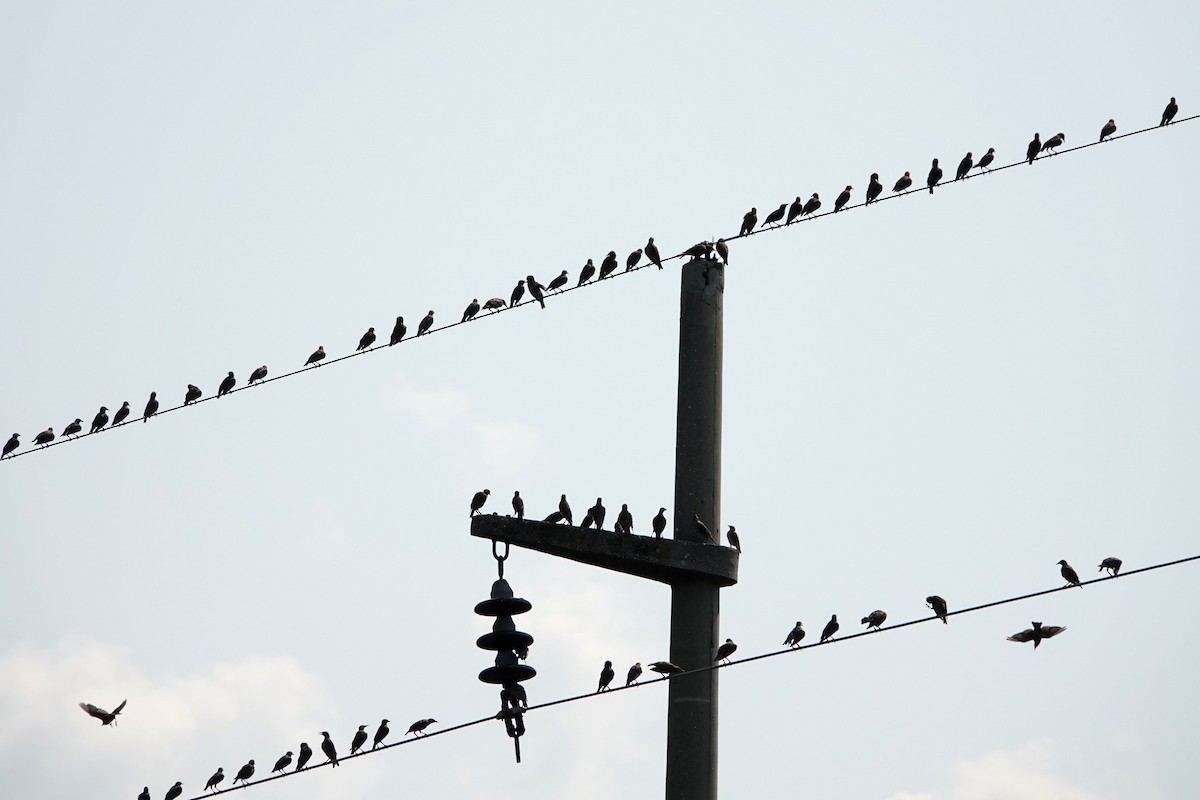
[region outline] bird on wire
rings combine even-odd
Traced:
[[[240,780],[245,785],[251,776],[252,777],[255,771],[255,763],[254,759],[250,759],[238,772],[231,785],[235,785]]]
[[[151,392],[150,396],[145,407],[143,417],[143,422],[147,422],[149,418],[157,413],[159,408],[159,403],[156,398],[156,392]]]
[[[969,152],[960,162],[956,170],[955,180],[959,180],[968,177],[969,173],[974,166],[973,157],[973,153]]]
[[[869,205],[875,201],[877,197],[883,192],[883,186],[879,179],[878,173],[872,173],[870,179],[868,187],[866,191],[866,197],[865,204]]]
[[[1045,142],[1042,147],[1042,152],[1051,155],[1052,155],[1057,153],[1050,153],[1047,151],[1055,150],[1065,142],[1065,134],[1060,132],[1056,134]]]
[[[268,370],[266,365],[262,365],[251,372],[247,385],[251,385],[257,381],[263,380],[268,375]]]
[[[639,661],[628,669],[626,685],[627,687],[638,682],[643,670]]]
[[[1165,126],[1171,123],[1178,111],[1178,107],[1175,97],[1171,97],[1169,102],[1163,111],[1159,127]]]
[[[729,664],[729,657],[737,650],[737,646],[731,638],[727,638],[723,644],[719,646],[713,663],[719,663],[723,661]]]
[[[792,648],[799,647],[801,642],[805,636],[805,632],[803,628],[802,622],[798,620],[793,628],[788,634],[783,644]]]
[[[597,693],[609,690],[611,683],[615,676],[611,661],[606,661],[602,669],[599,677]]]
[[[407,731],[406,735],[411,734],[415,736],[421,736],[428,726],[438,721],[432,718],[426,718],[414,722]]]
[[[640,261],[644,252],[640,247],[629,254],[626,260],[626,272],[631,271]]]
[[[665,507],[660,507],[658,514],[652,519],[652,528],[656,538],[661,538],[666,526]]]
[[[397,316],[394,327],[389,340],[389,347],[401,341],[407,332],[407,328],[404,322],[403,316]]]
[[[118,409],[113,418],[113,425],[114,427],[123,423],[130,413],[129,402],[124,400],[122,407]]]
[[[935,595],[926,597],[926,603],[928,607],[932,609],[937,617],[939,617],[944,624],[948,624],[947,618],[948,608],[946,600],[939,596]]]
[[[1027,146],[1026,159],[1028,164],[1032,164],[1043,147],[1040,138],[1040,133],[1035,132],[1033,138]]]
[[[278,772],[284,772],[288,766],[292,763],[293,757],[293,751],[287,751],[284,756],[280,757],[275,763],[271,774]]]
[[[0,453],[0,457],[5,457],[19,448],[20,445],[18,433],[14,433],[3,447],[2,453]],[[77,419],[77,423],[81,422],[81,420]]]
[[[1023,643],[1033,641],[1035,651],[1043,639],[1051,638],[1065,631],[1067,628],[1060,626],[1043,626],[1041,622],[1032,622],[1032,628],[1026,629],[1007,637],[1008,641]]]
[[[484,489],[474,494],[470,503],[470,512],[469,517],[475,516],[480,510],[486,502],[490,494],[490,489]]]
[[[912,180],[910,172],[906,171],[902,177],[896,181],[892,192],[896,193],[903,192],[912,186]]]
[[[1116,577],[1123,563],[1121,559],[1114,557],[1108,557],[1103,560],[1099,566],[1099,571],[1103,571],[1107,570],[1112,577]]]
[[[834,212],[836,213],[840,211],[850,200],[853,187],[848,184],[835,200]]]
[[[730,525],[726,535],[730,547],[741,554],[742,550],[739,537],[734,526]]]
[[[551,292],[558,290],[566,286],[569,281],[569,276],[568,271],[564,269],[558,276],[554,278],[546,288]]]
[[[229,371],[226,377],[221,382],[218,388],[217,396],[220,397],[230,392],[236,385],[236,380],[233,371]]]
[[[684,671],[683,668],[668,661],[657,661],[649,664],[648,668],[652,671],[668,677]]]
[[[663,269],[661,261],[662,261],[659,250],[651,236],[644,248],[644,252],[649,261],[660,269]]]
[[[38,445],[45,446],[54,440],[55,435],[51,426],[45,431],[41,432],[34,437],[34,443]]]
[[[390,721],[383,718],[373,737],[372,750],[376,749],[390,733],[390,729],[388,725]]]
[[[62,431],[62,436],[69,437],[80,434],[82,427],[82,418],[76,418],[73,422],[69,423]]]
[[[321,745],[322,750],[332,767],[337,767],[339,763],[335,744],[332,741],[328,732],[321,732],[323,737],[323,741]]]
[[[617,256],[615,251],[609,251],[603,260],[600,268],[598,280],[602,280],[608,277],[617,269],[618,265]]]
[[[764,228],[771,225],[777,225],[783,221],[788,205],[786,202],[781,204],[778,208],[770,212],[765,219],[763,223]]]
[[[526,290],[524,280],[519,280],[512,292],[510,296],[509,305],[510,308],[518,305],[524,296]]]
[[[816,212],[821,206],[821,202],[818,193],[814,193],[805,204],[802,211],[802,216],[809,216]]]
[[[595,275],[596,269],[591,258],[589,258],[584,266],[581,270],[577,285],[577,286],[582,286]]]
[[[107,726],[111,725],[115,727],[117,717],[123,710],[126,704],[127,700],[123,700],[114,710],[110,712],[89,703],[79,703],[79,707],[87,714],[101,721],[102,726]]]
[[[483,304],[483,310],[493,312],[497,311],[505,307],[505,302],[503,298],[497,297],[492,297]]]
[[[692,259],[707,258],[712,251],[713,247],[711,243],[704,241],[697,244],[686,250],[682,255]]]
[[[545,309],[544,296],[545,287],[538,282],[531,274],[526,277],[526,285],[532,298],[537,301],[542,309]]]
[[[880,610],[876,610],[861,619],[861,623],[868,626],[868,629],[878,630],[886,620],[887,616],[886,612]]]
[[[1082,587],[1081,582],[1075,570],[1070,566],[1066,560],[1060,560],[1057,564],[1061,565],[1060,573],[1063,578],[1069,585]]]
[[[188,383],[188,388],[185,395],[184,406],[196,402],[201,397],[203,393],[197,386]]]
[[[296,771],[302,770],[311,758],[313,753],[312,749],[310,747],[306,742],[302,742],[300,746],[299,753],[296,765]]]
[[[369,327],[369,329],[362,335],[356,348],[356,352],[364,350],[370,347],[376,340],[376,335],[374,327]]]
[[[478,313],[481,307],[477,298],[474,298],[464,311],[461,322],[465,322],[473,319]]]
[[[305,363],[306,367],[310,365],[317,364],[324,359],[326,355],[323,346],[319,346],[308,358]]]
[[[802,215],[804,203],[803,198],[798,195],[789,207],[785,224],[791,225],[795,219]]]
[[[934,194],[934,188],[941,180],[943,176],[943,172],[939,165],[938,158],[933,158],[930,171],[927,177],[927,184],[930,194]]]
[[[351,747],[350,755],[355,755],[365,744],[368,737],[366,730],[367,726],[365,724],[358,726],[357,732],[353,735]]]
[[[1103,142],[1107,138],[1111,137],[1116,132],[1117,128],[1114,119],[1110,119],[1102,128],[1100,133],[1099,142]]]
[[[430,309],[421,321],[418,326],[417,336],[425,335],[432,327],[434,323],[434,310]]]
[[[995,158],[995,148],[989,147],[987,151],[979,160],[975,165],[975,168],[985,171],[991,165]]]
[[[514,492],[512,500],[512,506],[515,514],[519,520],[524,520],[525,506],[523,498],[520,497],[519,490]]]
[[[822,643],[832,638],[836,634],[840,627],[836,614],[834,614],[824,628],[819,641]]]
[[[99,430],[103,429],[109,420],[107,413],[107,407],[102,406],[97,414],[92,421],[89,433],[94,433]]]
[[[219,767],[215,773],[209,778],[204,787],[205,791],[213,789],[224,780],[223,768]]]
[[[740,229],[739,236],[744,236],[749,234],[754,228],[757,223],[757,208],[753,208],[744,215]]]

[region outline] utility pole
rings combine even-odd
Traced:
[[[704,543],[693,522],[697,514],[719,540],[720,530],[721,429],[724,267],[713,258],[693,259],[683,267],[681,284],[676,469],[672,540],[595,531],[494,515],[473,517],[470,534],[670,584],[672,590],[670,661],[688,670],[712,665],[719,642],[719,589],[737,583],[738,552]],[[718,757],[718,669],[671,678],[669,689],[665,800],[717,800]]]

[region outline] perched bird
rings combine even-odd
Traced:
[[[524,296],[525,292],[525,280],[519,280],[511,293],[509,303],[510,308],[518,305]]]
[[[81,418],[77,418],[72,422],[70,423],[63,429],[62,434],[64,437],[68,437],[79,434],[82,429],[82,422]]]
[[[1035,132],[1034,136],[1028,145],[1026,155],[1027,163],[1032,164],[1043,147],[1040,138],[1040,133]]]
[[[1022,643],[1033,641],[1035,651],[1043,639],[1051,638],[1065,631],[1066,627],[1056,626],[1049,626],[1043,627],[1041,622],[1032,622],[1032,628],[1024,630],[1007,637],[1008,641]]]
[[[822,643],[832,638],[836,633],[840,627],[835,613],[824,628],[819,641]]]
[[[974,167],[982,170],[986,170],[994,160],[995,156],[995,152],[994,148],[989,147],[986,153],[981,157],[979,161]]]
[[[814,193],[805,204],[802,211],[802,216],[808,216],[816,212],[821,206],[821,202],[817,193]]]
[[[432,328],[434,321],[434,311],[431,309],[418,325],[418,329],[417,336],[424,335]]]
[[[668,676],[684,671],[683,668],[668,661],[657,661],[649,664],[648,667],[650,670],[663,675]]]
[[[649,261],[657,266],[660,270],[663,269],[661,262],[660,254],[657,246],[654,242],[654,238],[650,237],[644,248],[644,252]]]
[[[394,327],[390,336],[389,345],[390,346],[400,342],[407,332],[407,330],[403,316],[397,316]]]
[[[872,173],[866,193],[866,199],[865,204],[869,205],[883,192],[883,186],[879,179],[878,173]]]
[[[861,619],[861,623],[871,628],[878,630],[886,620],[887,616],[886,612],[880,610],[876,610]]]
[[[477,298],[474,298],[464,311],[461,322],[465,322],[474,318],[480,310],[481,307]]]
[[[793,628],[788,634],[783,644],[793,648],[798,647],[803,639],[806,633],[803,628],[802,622],[798,620]]]
[[[1059,132],[1049,139],[1043,144],[1042,151],[1045,152],[1053,150],[1062,145],[1065,141],[1065,133]]]
[[[790,224],[803,213],[804,200],[798,195],[789,207],[785,224]]]
[[[224,780],[223,768],[219,767],[217,771],[209,779],[205,786],[205,791],[213,789]]]
[[[376,340],[376,335],[374,327],[370,327],[360,338],[360,340],[356,348],[356,352],[364,350],[371,346]]]
[[[968,152],[964,158],[960,162],[957,168],[955,180],[959,180],[967,177],[974,165],[972,152]]]
[[[936,157],[932,162],[930,171],[927,177],[927,186],[931,195],[934,191],[934,187],[939,183],[943,176],[943,172],[938,164],[938,160]]]
[[[329,762],[335,769],[338,765],[338,758],[335,744],[332,741],[328,732],[322,732],[323,740],[321,747]]]
[[[564,520],[564,516],[561,511],[554,511],[542,520],[544,523],[555,524]]]
[[[622,504],[621,510],[618,514],[614,531],[620,533],[632,534],[634,522],[633,517],[626,504]]]
[[[594,519],[590,509],[589,509],[582,520],[580,526],[581,529],[590,529],[594,523]]]
[[[89,433],[94,433],[107,425],[109,418],[107,412],[107,408],[102,406],[97,414],[92,421]]]
[[[266,364],[254,369],[250,376],[247,385],[251,385],[257,381],[263,380],[268,375],[268,370]]]
[[[682,255],[689,258],[696,259],[708,256],[713,247],[711,243],[704,241],[697,244],[686,250]]]
[[[627,673],[627,680],[625,685],[628,686],[637,683],[643,671],[640,662],[636,663],[630,667]]]
[[[125,706],[127,701],[123,700],[111,713],[90,703],[79,703],[79,707],[89,715],[98,719],[101,721],[102,726],[116,725],[116,718],[122,711]]]
[[[482,308],[486,311],[496,311],[505,307],[505,301],[499,297],[493,297],[485,302]]]
[[[926,603],[943,622],[944,624],[948,624],[947,616],[948,608],[946,600],[939,596],[935,595],[926,597]]]
[[[528,701],[526,689],[519,683],[511,682],[504,684],[504,691],[508,692],[512,698],[514,705],[519,705],[528,708]]]
[[[539,306],[543,309],[545,308],[544,299],[544,293],[545,287],[539,283],[531,274],[526,277],[526,285],[532,298],[539,303]]]
[[[148,790],[148,786],[143,788],[143,790],[138,796],[138,800],[151,800],[151,798]]]
[[[380,724],[375,733],[373,739],[372,750],[376,749],[390,733],[390,728],[388,727],[389,719],[382,719]]]
[[[529,645],[522,645],[515,648],[514,652],[517,657],[522,661],[527,660],[529,652]]]
[[[591,258],[589,258],[584,266],[581,270],[577,286],[582,286],[595,275],[596,269]]]
[[[640,261],[643,254],[643,251],[640,247],[629,254],[626,261],[626,271],[632,270]]]
[[[323,346],[319,346],[308,358],[304,366],[308,366],[314,364],[316,364],[325,358],[325,353]]]
[[[757,208],[753,208],[745,214],[742,223],[739,234],[739,236],[744,236],[750,233],[757,223]]]
[[[303,769],[312,756],[312,750],[306,742],[302,742],[300,746],[299,754],[296,767],[296,771],[299,771]]]
[[[163,800],[174,800],[180,796],[183,790],[181,781],[177,781],[173,786],[169,788]]]
[[[287,751],[284,756],[280,757],[275,763],[272,773],[279,772],[284,772],[288,766],[292,763],[293,757],[293,751]]]
[[[1113,557],[1108,557],[1103,560],[1099,566],[1099,571],[1108,570],[1109,574],[1114,577],[1118,575],[1123,562],[1121,559]]]
[[[558,507],[563,519],[565,519],[568,525],[573,525],[573,518],[570,507],[565,494],[562,493]]]
[[[1102,128],[1098,142],[1103,142],[1107,138],[1112,136],[1116,132],[1117,128],[1114,119],[1110,119]]]
[[[780,223],[784,218],[788,205],[786,202],[780,205],[777,209],[769,213],[763,223],[763,227],[774,224]]]
[[[906,171],[902,177],[895,183],[893,190],[894,193],[898,193],[906,190],[911,187],[912,183],[910,172]]]
[[[723,263],[727,266],[729,262],[729,250],[728,245],[723,238],[719,238],[714,246],[716,251],[721,258]]]
[[[425,719],[421,719],[413,723],[407,731],[406,735],[411,734],[418,736],[431,724],[435,723],[438,721],[430,717]]]
[[[512,505],[514,512],[519,520],[524,520],[525,507],[524,500],[519,496],[519,491],[515,491],[512,500]]]
[[[158,412],[159,407],[159,403],[156,398],[156,392],[151,392],[150,396],[144,410],[143,418],[143,422],[145,422],[152,416]]]
[[[566,286],[569,281],[568,271],[564,269],[557,277],[553,279],[547,287],[547,291],[554,291]]]
[[[730,525],[726,535],[730,547],[741,554],[742,550],[739,537],[734,526]]]
[[[0,457],[5,457],[17,449],[20,445],[18,433],[14,433],[3,447],[3,451]],[[77,418],[76,423],[80,423],[82,421]]]
[[[598,280],[602,280],[606,278],[616,270],[618,265],[616,251],[609,251],[603,260],[600,268]]]
[[[251,776],[252,777],[255,771],[255,763],[254,759],[250,759],[238,772],[232,783],[234,785],[240,780],[245,785]]]
[[[737,649],[737,645],[728,637],[723,644],[719,646],[714,662],[719,662],[724,661],[728,663],[729,658]]]
[[[1163,111],[1161,120],[1158,127],[1161,127],[1170,124],[1178,112],[1178,107],[1175,97],[1171,97],[1168,104]]]
[[[712,544],[716,544],[716,540],[712,533],[706,525],[701,519],[697,512],[694,516],[694,522],[695,528],[702,541]]]
[[[34,439],[34,443],[40,445],[46,445],[54,440],[55,435],[51,426],[50,428],[36,435]]]
[[[490,489],[485,489],[475,493],[471,501],[469,517],[476,515],[486,502],[490,493]]]
[[[114,415],[113,422],[114,427],[121,424],[130,414],[129,401],[124,401],[122,405]]]
[[[850,200],[853,187],[848,184],[838,197],[836,197],[834,211],[835,213],[839,212]]]
[[[219,386],[217,396],[220,397],[226,394],[236,386],[236,380],[233,372],[229,371],[226,377],[222,381]]]
[[[1069,584],[1075,586],[1082,586],[1081,582],[1075,570],[1070,566],[1066,560],[1061,560],[1057,563],[1062,566],[1060,572],[1063,578]]]
[[[192,403],[199,399],[202,395],[202,391],[196,386],[188,383],[188,388],[185,397],[184,406]]]
[[[601,671],[598,684],[597,693],[607,690],[615,676],[611,661],[606,661]]]
[[[665,515],[665,508],[661,506],[658,514],[652,519],[652,527],[656,538],[662,538],[662,535],[665,530],[667,521]]]
[[[593,520],[598,530],[603,528],[604,523],[606,516],[606,509],[602,503],[602,498],[598,497],[594,506],[589,509],[587,513]]]
[[[353,736],[350,754],[353,755],[365,745],[368,735],[365,729],[368,727],[364,724],[359,726],[357,731]]]

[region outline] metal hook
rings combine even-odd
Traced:
[[[504,577],[504,562],[509,556],[509,551],[510,547],[507,541],[503,542],[504,546],[504,555],[502,556],[498,554],[497,549],[498,540],[494,539],[492,541],[492,553],[498,564],[498,570],[500,579]]]

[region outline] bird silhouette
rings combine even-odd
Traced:
[[[603,506],[601,497],[597,497],[595,505],[589,509],[587,513],[593,520],[598,530],[603,529],[604,522],[606,517],[606,508]]]
[[[927,186],[931,195],[934,191],[934,187],[942,180],[943,172],[939,165],[938,159],[936,157],[932,162],[930,171],[927,177]]]
[[[149,418],[157,413],[159,408],[159,403],[156,398],[156,392],[151,392],[150,396],[145,407],[143,417],[143,422],[147,422]]]
[[[716,663],[723,661],[728,663],[730,657],[737,649],[737,645],[728,637],[723,644],[719,646],[714,661]]]
[[[388,726],[389,720],[383,718],[373,737],[372,750],[376,749],[390,733],[390,729]]]
[[[627,680],[625,685],[628,686],[637,683],[643,671],[640,662],[638,662],[629,668],[627,675]]]
[[[332,767],[337,767],[339,763],[335,744],[332,741],[328,732],[322,732],[323,740],[321,747],[328,760]]]
[[[5,457],[19,448],[20,445],[18,433],[14,433],[3,447],[2,453],[0,453],[0,457]],[[82,422],[78,418],[76,422]]]
[[[555,510],[541,521],[551,524],[556,524],[564,520],[564,516],[561,511]]]
[[[741,554],[742,550],[739,537],[734,526],[730,525],[726,535],[730,547]]]
[[[1169,102],[1163,111],[1159,127],[1165,126],[1171,123],[1178,111],[1178,107],[1175,97],[1171,97]]]
[[[547,291],[556,291],[566,286],[569,281],[569,276],[568,271],[564,269],[559,275],[553,279],[547,287]]]
[[[268,370],[266,365],[263,365],[253,370],[249,378],[247,385],[251,385],[257,381],[263,380],[268,375]]]
[[[716,540],[711,531],[701,519],[697,512],[694,516],[694,525],[697,533],[702,541],[711,544],[716,544]]]
[[[215,788],[220,783],[224,780],[223,768],[219,767],[216,772],[210,777],[205,786],[205,791]]]
[[[486,502],[490,493],[490,489],[485,489],[475,493],[472,498],[470,505],[470,512],[469,517],[476,515]]]
[[[834,614],[824,628],[819,641],[822,643],[832,638],[840,628],[836,614]]]
[[[594,522],[594,518],[592,514],[590,508],[586,513],[580,525],[580,529],[590,529]]]
[[[1022,643],[1033,641],[1035,651],[1040,644],[1042,640],[1051,638],[1065,631],[1066,627],[1056,626],[1047,626],[1043,627],[1042,622],[1031,622],[1032,628],[1024,630],[1007,637],[1007,641]]]
[[[1060,572],[1063,578],[1070,585],[1083,587],[1075,570],[1070,566],[1066,560],[1061,560],[1057,562],[1061,567]]]
[[[573,524],[573,519],[570,507],[565,494],[562,494],[559,504],[559,512],[566,521],[569,526]]]
[[[658,514],[652,519],[652,527],[656,538],[662,538],[662,535],[665,530],[667,521],[665,515],[665,507],[660,507]]]
[[[477,315],[481,307],[477,298],[474,298],[464,311],[461,322],[465,322],[471,320]]]
[[[634,522],[633,517],[626,504],[622,504],[621,510],[618,514],[614,531],[620,533],[632,534]]]
[[[821,202],[818,193],[814,193],[805,204],[802,211],[802,216],[809,216],[816,212],[821,206]]]
[[[545,287],[538,282],[531,274],[526,277],[526,285],[532,298],[537,301],[542,309],[545,309],[544,296]]]
[[[376,335],[374,327],[369,327],[369,329],[362,335],[356,348],[356,352],[364,350],[370,347],[376,340]]]
[[[1103,142],[1107,138],[1111,137],[1116,132],[1117,128],[1114,119],[1110,119],[1102,128],[1100,133],[1099,142]]]
[[[577,285],[577,287],[583,285],[595,275],[596,269],[591,258],[589,258],[584,266],[581,270]]]
[[[1028,145],[1026,155],[1027,163],[1032,164],[1043,147],[1040,138],[1040,133],[1035,132],[1034,136]]]
[[[706,257],[711,252],[713,245],[706,241],[696,244],[684,251],[683,256],[688,258],[695,259]]]
[[[73,422],[69,423],[62,431],[62,436],[69,437],[79,434],[82,429],[82,418],[76,418]]]
[[[292,763],[293,757],[293,751],[287,751],[284,756],[280,757],[275,763],[272,773],[279,772],[284,772],[288,766]]]
[[[757,223],[757,208],[753,208],[744,215],[739,234],[739,236],[744,236],[750,233],[754,228]]]
[[[663,269],[659,249],[651,236],[644,248],[644,252],[649,261],[657,266],[659,270]]]
[[[1107,570],[1110,575],[1114,577],[1118,575],[1123,562],[1121,559],[1113,557],[1108,557],[1103,560],[1099,566],[1099,571]]]
[[[253,776],[255,769],[255,762],[252,758],[239,770],[231,785],[235,785],[240,780],[245,785],[249,779],[249,778]]]
[[[127,701],[123,700],[111,713],[90,703],[79,703],[79,707],[89,715],[100,720],[103,726],[116,725],[116,718],[121,713],[125,706]]]
[[[868,205],[875,202],[876,198],[883,192],[883,186],[879,179],[878,173],[872,173],[868,187],[866,191],[866,197],[865,204]]]
[[[868,626],[869,629],[873,628],[877,631],[886,620],[887,616],[886,612],[880,610],[876,610],[862,618],[861,623]]]
[[[113,425],[114,427],[121,424],[130,414],[129,401],[124,401],[121,407],[116,412],[113,418]]]
[[[418,326],[417,336],[426,334],[432,327],[434,323],[434,312],[431,308],[426,315],[421,321]]]
[[[365,729],[368,727],[364,724],[359,726],[357,731],[353,736],[352,741],[350,755],[354,755],[365,745],[368,735]]]
[[[180,796],[183,790],[181,781],[177,781],[173,786],[169,788],[163,800],[174,800]]]
[[[779,224],[784,218],[788,205],[786,202],[781,204],[778,208],[768,214],[763,223],[763,227],[764,227],[774,224]]]
[[[299,771],[303,769],[312,756],[312,750],[306,742],[302,742],[300,746],[296,767],[296,771]]]
[[[233,372],[229,371],[226,377],[222,381],[219,386],[217,396],[220,397],[226,394],[236,386],[236,380]]]
[[[617,269],[618,265],[617,256],[615,251],[609,251],[603,260],[600,268],[598,280],[602,280],[608,277]]]
[[[804,200],[798,195],[789,207],[785,224],[789,225],[803,213]]]
[[[143,790],[138,796],[138,800],[151,800],[151,798],[148,790],[148,786],[143,788]]]
[[[93,433],[105,427],[109,420],[107,413],[107,408],[102,406],[97,414],[92,421],[89,433]]]
[[[848,184],[835,200],[834,212],[836,213],[840,211],[850,200],[853,187]]]
[[[1042,147],[1043,152],[1054,150],[1065,142],[1065,134],[1061,132],[1056,134],[1045,142]]]
[[[497,297],[492,297],[483,304],[483,309],[486,311],[490,311],[494,312],[504,308],[505,306],[505,302],[503,298]]]
[[[202,395],[202,391],[196,386],[188,383],[188,388],[185,395],[184,406],[196,402]]]
[[[34,444],[45,446],[54,440],[55,435],[51,426],[50,428],[36,435],[34,439]]]
[[[939,596],[934,595],[926,597],[926,604],[934,611],[935,615],[941,619],[944,624],[948,624],[947,615],[948,609],[946,600]]]
[[[722,260],[723,264],[727,266],[729,262],[729,250],[728,245],[725,239],[719,238],[714,246],[716,251]]]
[[[986,170],[991,165],[995,158],[995,152],[994,148],[989,147],[987,151],[979,160],[975,167],[981,170]]]
[[[323,346],[319,346],[308,358],[305,363],[305,366],[316,364],[325,358],[325,352]]]
[[[626,272],[632,270],[640,261],[643,254],[643,251],[640,247],[629,254],[626,261]]]
[[[683,668],[669,661],[658,661],[648,664],[648,668],[652,671],[668,677],[672,675],[684,671]]]
[[[611,661],[606,661],[600,675],[598,685],[596,692],[598,693],[609,689],[611,683],[615,676]]]
[[[400,342],[407,332],[407,330],[403,316],[397,316],[394,327],[390,336],[389,345],[390,346]]]
[[[523,520],[525,511],[525,507],[524,500],[519,496],[519,491],[515,491],[512,500],[512,505],[514,512],[519,520]]]
[[[802,622],[798,620],[793,628],[788,634],[783,644],[793,648],[799,647],[806,633],[803,628]]]
[[[437,722],[437,720],[432,718],[427,718],[413,722],[405,735],[412,734],[415,736],[420,736],[426,729],[429,725]]]
[[[512,292],[510,296],[509,305],[510,308],[518,305],[524,296],[525,292],[525,280],[519,280]]]
[[[959,180],[967,177],[974,165],[972,152],[968,152],[964,158],[960,162],[956,170],[955,180]]]
[[[893,190],[894,193],[898,193],[906,190],[911,187],[912,183],[910,172],[906,171],[902,177],[895,183]]]

